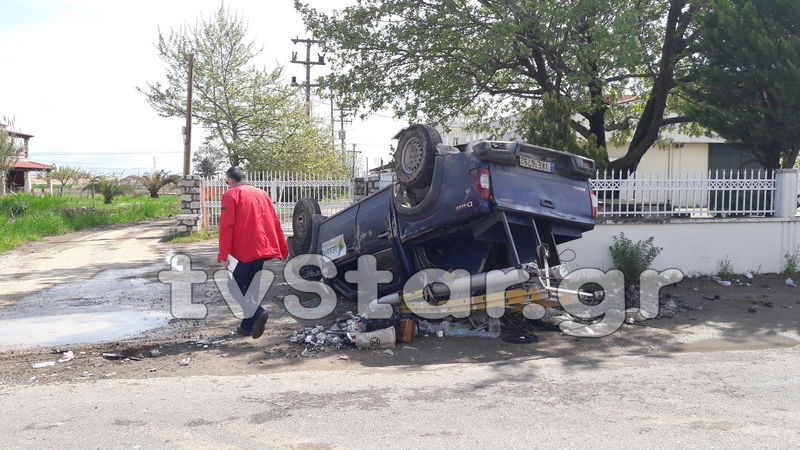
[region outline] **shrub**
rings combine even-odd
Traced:
[[[638,285],[641,273],[648,268],[652,262],[663,249],[653,245],[654,238],[652,236],[645,240],[634,243],[621,232],[620,235],[612,237],[614,243],[609,248],[616,268],[620,270],[624,273],[626,286]]]
[[[2,198],[0,206],[10,218],[14,219],[28,212],[30,208],[30,203],[26,195],[9,195]]]
[[[784,255],[786,260],[786,266],[783,272],[784,275],[789,276],[793,276],[798,270],[798,264],[800,261],[800,247],[793,253],[788,253]]]
[[[717,275],[724,279],[732,279],[735,275],[732,263],[727,255],[722,261],[719,261],[719,267]]]

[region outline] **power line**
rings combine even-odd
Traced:
[[[97,156],[114,155],[147,156],[154,154],[167,154],[184,153],[181,151],[143,151],[119,152],[106,152],[108,151],[97,152],[31,152],[36,155],[56,155],[54,156],[63,155],[97,155]]]

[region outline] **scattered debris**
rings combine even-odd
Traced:
[[[161,356],[162,352],[159,349],[153,348],[154,349],[150,349],[149,352],[150,357],[157,357]]]
[[[383,351],[383,354],[389,356],[395,356],[395,354],[392,350],[388,349],[387,349]]]
[[[105,352],[101,354],[104,359],[115,360],[125,359],[127,357],[121,353],[117,352]]]
[[[504,342],[519,344],[527,344],[531,343],[538,342],[538,336],[532,334],[513,334],[507,335],[502,338]]]
[[[118,374],[116,373],[118,372],[111,372],[104,375],[107,378],[112,377]]]
[[[418,348],[406,345],[405,345],[401,347],[404,349],[411,350],[418,350]]]
[[[744,271],[743,276],[748,279],[753,279],[753,275],[749,272],[745,272]]]
[[[757,306],[752,306],[748,308],[748,312],[751,313],[755,313],[757,310]]]
[[[306,357],[310,356],[312,354],[310,353],[308,348],[304,349],[303,350],[301,353],[301,356]]]
[[[179,364],[179,366],[188,366],[191,359],[191,357],[188,357],[188,356],[182,360]]]
[[[763,301],[763,305],[770,308],[774,307],[774,303],[769,301],[765,301],[764,303]]]
[[[718,298],[718,296],[704,296],[702,297],[706,300],[712,301]]]
[[[471,337],[496,338],[500,336],[500,331],[491,331],[484,329],[487,325],[483,325],[473,329],[468,328],[467,325],[457,322],[453,322],[446,320],[439,323],[435,323],[421,319],[418,324],[421,331],[428,333],[435,332],[438,337],[448,336],[449,337]]]
[[[44,362],[36,363],[32,364],[32,368],[39,368],[55,366],[56,362],[57,361],[48,361]]]
[[[354,341],[357,348],[364,349],[393,348],[395,347],[396,337],[396,333],[395,329],[392,325],[391,327],[373,331],[372,332],[352,333],[348,333],[348,337]]]
[[[338,355],[338,359],[341,360],[349,360],[349,356],[347,355],[341,354],[343,355]]]
[[[476,360],[482,360],[486,358],[486,356],[482,354],[478,355],[476,355],[471,357],[471,359]]]
[[[64,352],[62,357],[57,361],[60,363],[67,362],[72,360],[76,357],[72,351],[66,351],[68,352]]]
[[[675,309],[677,308],[677,304],[672,300],[670,300],[666,305],[667,308]]]
[[[150,368],[149,371],[151,372],[155,372],[158,370],[155,368]]]
[[[396,341],[402,343],[410,343],[413,339],[416,332],[416,324],[413,320],[409,319],[399,319],[396,332]]]
[[[788,286],[793,287],[797,287],[795,283],[791,278],[788,278],[785,280],[785,284]]]

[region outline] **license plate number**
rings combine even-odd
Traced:
[[[520,155],[520,166],[536,170],[547,172],[553,172],[553,163],[532,158],[525,155]]]

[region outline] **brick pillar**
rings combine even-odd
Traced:
[[[177,217],[177,224],[176,229],[177,233],[194,232],[198,231],[202,223],[201,196],[202,182],[200,176],[193,175],[183,176],[181,183],[181,213]]]

